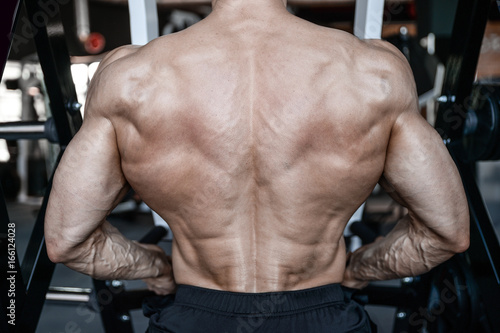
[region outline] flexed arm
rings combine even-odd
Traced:
[[[387,236],[380,240],[362,247],[353,253],[346,269],[344,285],[356,288],[364,287],[369,280],[384,280],[407,276],[414,276],[424,273],[458,253],[467,250],[469,243],[469,215],[467,202],[458,171],[439,135],[418,113],[416,109],[403,112],[398,117],[393,127],[388,148],[384,173],[380,183],[393,198],[408,209],[408,213]]]
[[[70,268],[98,279],[146,279],[150,288],[161,294],[171,293],[175,288],[170,261],[159,246],[138,244],[124,237],[119,231],[106,221],[107,216],[120,201],[129,188],[128,184],[122,172],[116,136],[113,126],[106,114],[107,102],[94,92],[105,88],[97,77],[96,84],[91,87],[86,115],[82,128],[68,146],[58,167],[54,179],[45,221],[45,235],[48,255],[52,261],[63,263]],[[106,60],[101,67],[106,67]]]

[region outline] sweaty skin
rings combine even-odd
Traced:
[[[83,126],[68,147],[55,176],[46,218],[45,233],[49,258],[83,273],[102,279],[145,279],[151,289],[160,294],[172,293],[177,283],[238,292],[258,292],[295,290],[336,283],[360,289],[370,281],[421,274],[469,247],[469,219],[467,203],[457,170],[439,136],[417,112],[417,96],[411,71],[404,57],[393,47],[383,41],[361,41],[347,33],[313,25],[288,13],[282,0],[214,0],[212,13],[204,20],[184,31],[157,39],[143,47],[123,47],[110,53],[100,65],[90,87]],[[386,237],[349,255],[348,267],[343,232],[348,220],[379,181],[409,212]],[[172,262],[156,245],[140,245],[125,238],[105,219],[131,185],[146,203],[169,223],[174,235]]]

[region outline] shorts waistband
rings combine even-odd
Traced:
[[[345,298],[344,293],[339,283],[322,286],[301,290],[275,292],[255,293],[244,293],[215,290],[186,285],[179,285],[175,297],[175,303],[181,305],[187,305],[214,311],[225,312],[235,314],[250,314],[265,313],[267,314],[300,310],[317,307],[326,304],[343,301]]]

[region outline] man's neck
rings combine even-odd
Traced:
[[[276,10],[281,10],[285,8],[287,4],[287,0],[212,0],[212,7],[213,11],[226,10],[242,11],[245,10],[257,10],[261,11]]]

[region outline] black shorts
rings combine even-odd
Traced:
[[[184,285],[179,286],[176,295],[151,298],[144,303],[143,309],[146,316],[150,317],[150,325],[147,332],[152,333],[166,332],[177,333],[243,333],[264,332],[279,333],[368,332],[372,332],[369,318],[362,306],[350,299],[350,293],[344,291],[340,285],[333,284],[304,290],[281,292],[255,293],[239,293],[213,290]]]

